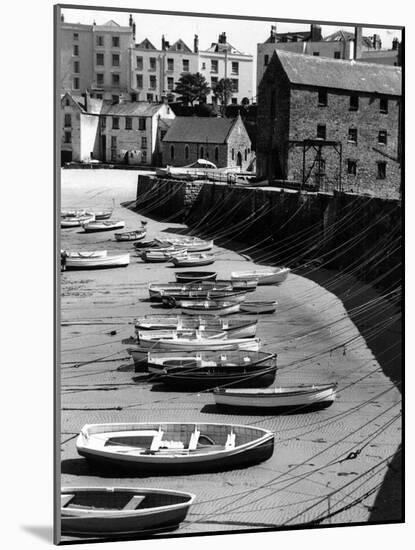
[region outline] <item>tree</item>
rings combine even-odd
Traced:
[[[179,79],[173,92],[181,97],[177,99],[184,104],[193,106],[194,101],[198,100],[200,101],[209,94],[210,88],[204,76],[199,73],[184,73]]]
[[[214,90],[214,94],[220,101],[224,109],[229,102],[233,94],[233,84],[231,79],[227,78],[222,78],[216,85]]]

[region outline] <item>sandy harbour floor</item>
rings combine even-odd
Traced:
[[[260,287],[255,294],[256,299],[277,299],[277,313],[259,316],[257,336],[261,338],[263,349],[278,353],[277,385],[337,381],[339,386],[338,398],[332,407],[313,413],[263,416],[219,413],[210,394],[170,392],[148,384],[142,374],[137,373],[122,341],[132,335],[134,317],[156,311],[148,300],[147,283],[174,281],[174,269],[166,264],[145,264],[136,256],[132,243],[117,243],[112,232],[87,234],[80,228],[61,230],[61,249],[86,250],[130,251],[131,265],[121,269],[63,272],[61,278],[61,444],[63,485],[162,487],[193,492],[197,499],[176,534],[270,528],[303,524],[344,508],[341,512],[322,522],[335,524],[373,521],[372,513],[382,483],[388,471],[388,459],[394,455],[401,442],[401,393],[386,376],[338,298],[309,279],[291,274],[283,285]],[[276,432],[273,458],[256,466],[224,473],[136,478],[114,478],[98,476],[77,453],[74,439],[84,424],[105,422],[175,421],[241,423],[259,426]],[[62,170],[62,207],[110,207],[114,197],[116,208],[112,218],[126,220],[126,230],[135,229],[144,217],[124,207],[119,203],[135,200],[138,172],[109,170]],[[253,268],[252,263],[236,253],[216,246],[217,260],[212,268],[218,272],[218,278],[228,278],[231,271]],[[148,217],[147,238],[166,235],[183,227],[178,224],[156,222]],[[359,451],[355,459],[344,460],[352,451]],[[367,494],[360,504],[353,502]],[[395,519],[392,506],[390,519]]]

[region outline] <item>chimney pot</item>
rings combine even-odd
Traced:
[[[317,42],[322,40],[322,30],[320,25],[315,24],[311,24],[310,30],[311,36],[311,41],[313,42]]]
[[[197,53],[198,53],[199,49],[199,41],[198,36],[196,33],[194,36],[194,52]]]
[[[353,59],[357,59],[361,57],[362,45],[362,29],[359,25],[355,27],[354,46],[353,55]]]

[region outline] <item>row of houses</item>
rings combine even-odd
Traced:
[[[68,23],[62,18],[60,29],[61,71],[61,89],[78,95],[89,91],[93,97],[115,102],[126,94],[137,101],[160,102],[164,96],[173,102],[176,98],[175,85],[182,74],[200,72],[212,89],[206,98],[207,102],[216,101],[215,87],[222,78],[229,78],[232,82],[233,91],[231,103],[253,102],[258,94],[253,84],[254,56],[240,51],[229,42],[225,32],[220,33],[217,40],[204,49],[200,48],[198,35],[194,36],[192,49],[180,38],[171,44],[162,34],[160,47],[155,46],[147,37],[136,43],[136,26],[130,14],[129,26],[121,26],[112,20],[102,25],[91,25]],[[371,37],[362,36],[362,29],[357,26],[354,34],[339,30],[323,39],[320,26],[312,23],[308,32],[277,33],[276,26],[271,26],[270,36],[262,43],[257,45],[257,69],[256,78],[258,87],[275,49],[296,53],[342,60],[348,59],[398,65],[400,61],[398,39],[394,40],[392,50],[382,50],[379,35]]]

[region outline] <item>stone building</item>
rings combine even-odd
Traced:
[[[160,165],[161,149],[159,141],[160,132],[159,127],[160,121],[175,118],[174,111],[166,104],[153,104],[146,102],[123,102],[118,104],[106,105],[102,107],[100,118],[100,143],[101,159],[106,162],[152,165]]]
[[[232,80],[233,88],[233,94],[230,103],[236,103],[240,104],[242,100],[246,98],[251,102],[253,98],[253,56],[239,51],[227,41],[226,33],[223,32],[219,35],[218,42],[212,44],[207,50],[199,51],[199,71],[206,79],[211,88],[211,92],[207,99],[209,103],[214,97],[214,90],[217,83],[223,78],[228,78]]]
[[[276,50],[259,87],[258,103],[257,174],[272,180],[287,180],[303,186],[310,185],[317,189],[338,189],[387,197],[399,197],[401,178],[401,67],[329,59]]]
[[[163,153],[162,157],[163,165],[184,166],[195,162],[199,159],[206,159],[214,163],[217,167],[240,166],[242,170],[246,170],[252,160],[251,141],[241,118],[239,115],[236,119],[200,117],[176,117],[162,141],[162,147]]]
[[[196,73],[198,69],[198,54],[194,52],[186,45],[182,39],[178,39],[172,46],[162,35],[161,47],[159,51],[147,38],[130,49],[131,80],[130,85],[131,92],[135,95],[137,100],[160,101],[162,97],[169,97],[172,102],[175,98],[174,88],[181,75],[185,73]]]
[[[61,162],[88,162],[93,159],[100,159],[99,129],[99,117],[102,107],[102,100],[92,99],[87,92],[82,96],[76,96],[66,92],[61,99]]]

